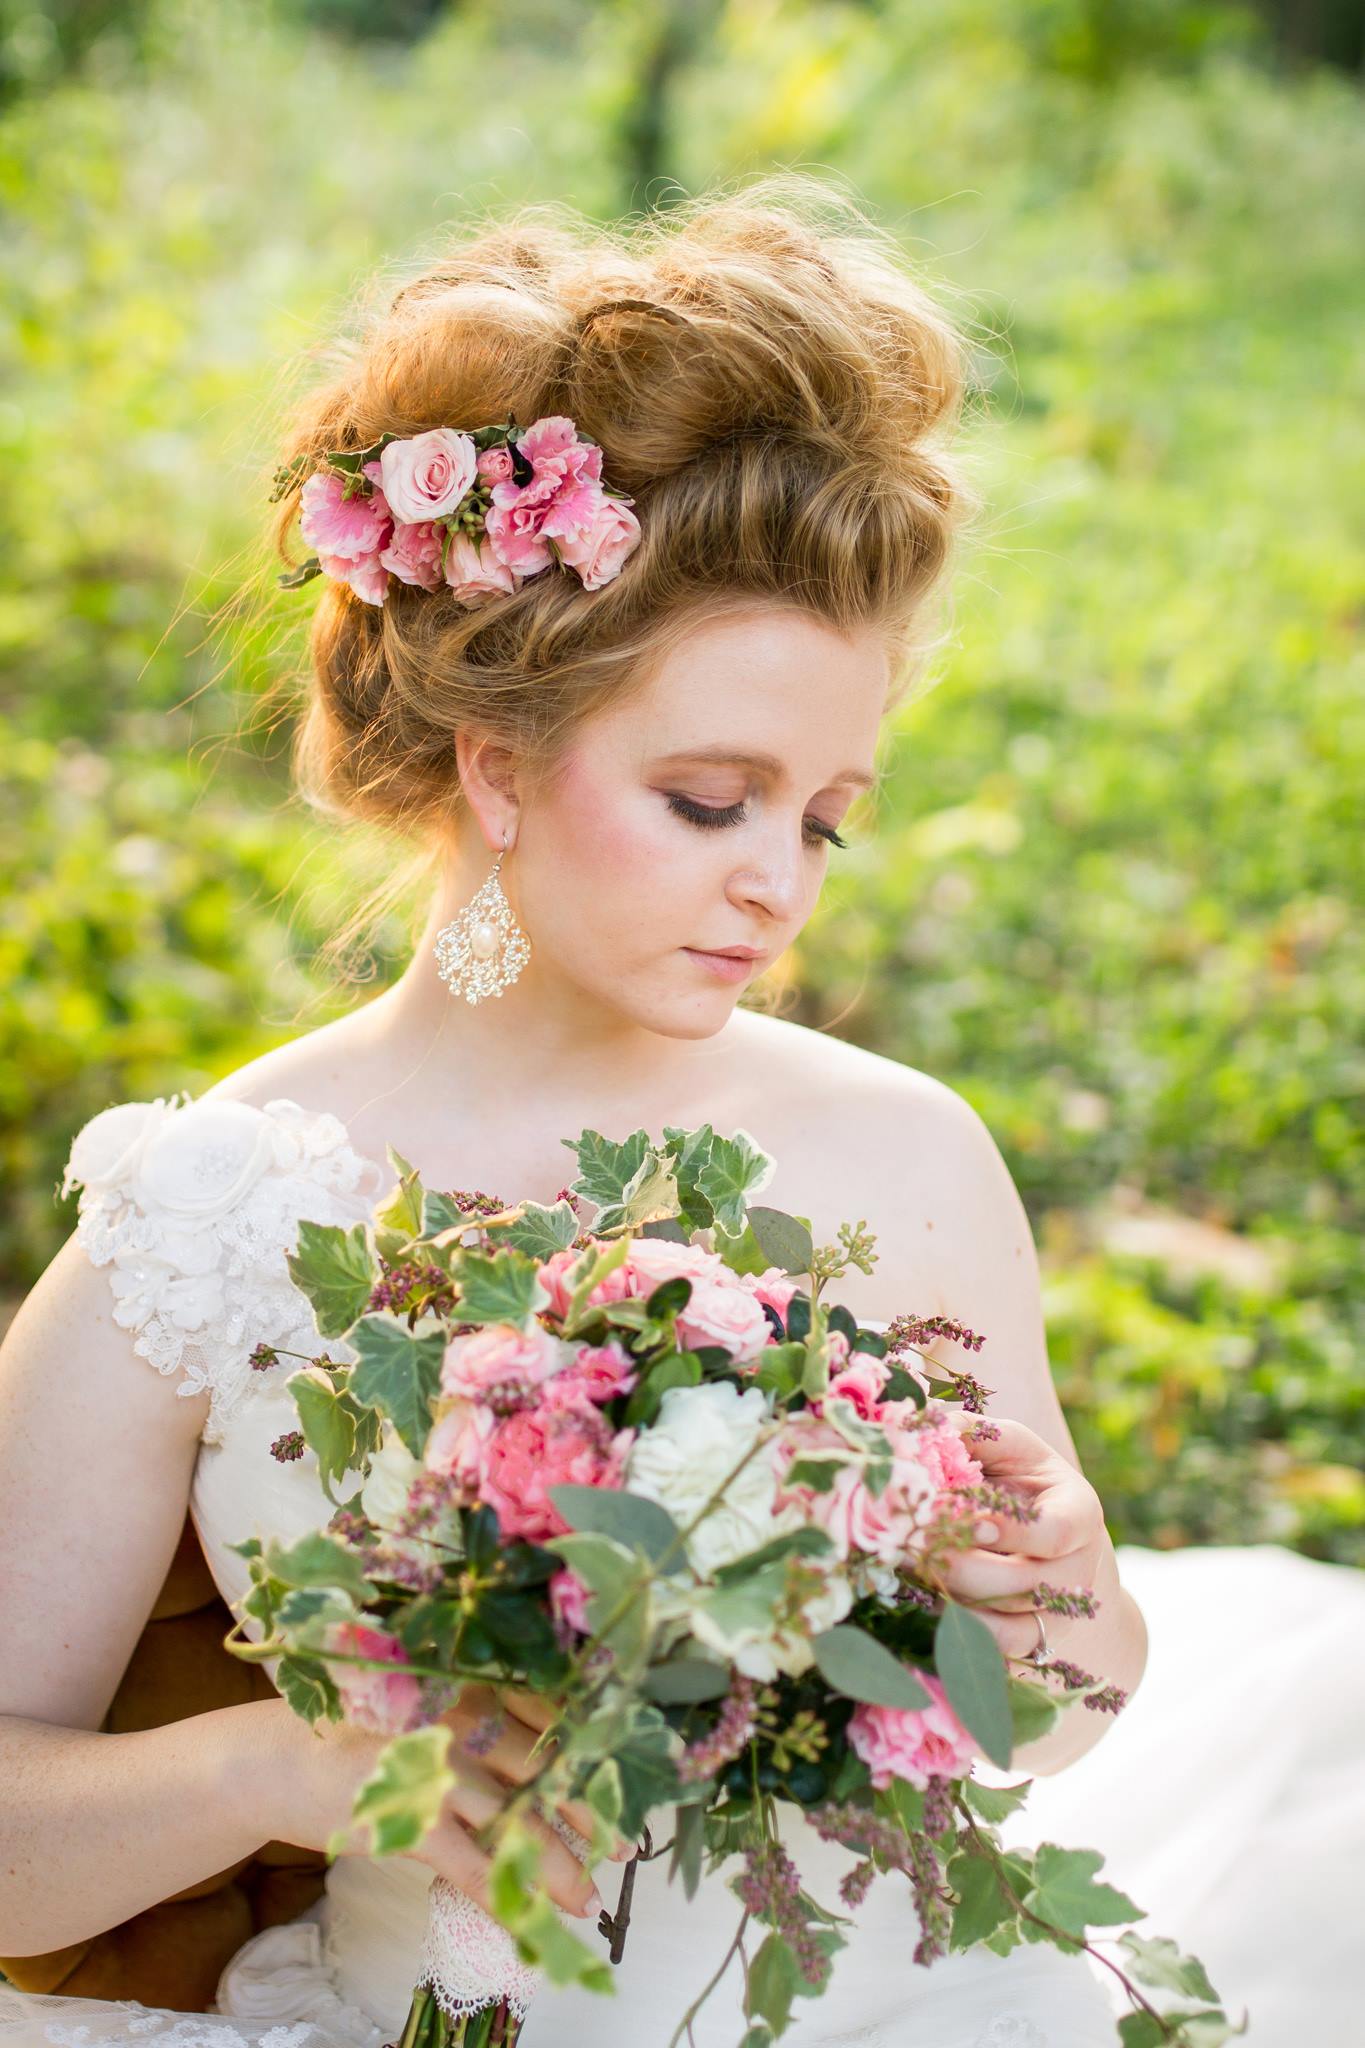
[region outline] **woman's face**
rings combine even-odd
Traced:
[[[791,609],[766,605],[698,624],[669,654],[644,690],[581,727],[550,781],[524,806],[503,875],[510,900],[531,939],[539,989],[597,999],[670,1036],[708,1036],[722,1026],[741,992],[788,947],[813,911],[830,861],[842,857],[829,838],[874,775],[874,754],[890,681],[885,642],[872,628],[846,640],[835,628]],[[707,956],[728,947],[753,949],[753,959],[723,962]]]

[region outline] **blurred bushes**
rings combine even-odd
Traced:
[[[879,816],[853,817],[820,914],[786,962],[790,1012],[941,1076],[982,1111],[1020,1184],[1043,1251],[1055,1372],[1079,1448],[1119,1538],[1159,1544],[1281,1538],[1318,1555],[1365,1561],[1359,1250],[1365,1198],[1359,1115],[1365,997],[1357,821],[1365,765],[1359,552],[1349,521],[1360,483],[1360,99],[1337,74],[1276,78],[1251,14],[1175,5],[1120,10],[1100,50],[1101,10],[1029,0],[869,6],[738,0],[709,8],[660,70],[657,9],[474,6],[445,13],[414,53],[331,35],[315,10],[195,4],[141,9],[136,64],[105,43],[68,79],[13,94],[0,120],[6,319],[0,331],[5,586],[0,592],[0,776],[9,813],[0,914],[0,1153],[12,1195],[1,1226],[9,1298],[30,1284],[71,1223],[52,1198],[71,1133],[107,1101],[191,1089],[354,1003],[356,992],[321,987],[310,960],[384,850],[330,833],[289,798],[280,731],[233,743],[266,683],[296,662],[307,600],[293,593],[229,648],[211,620],[255,566],[281,360],[332,324],[361,276],[407,259],[461,209],[561,194],[604,217],[642,200],[641,177],[662,160],[686,189],[752,165],[801,161],[847,175],[928,269],[978,339],[984,391],[966,432],[988,508],[934,687],[900,716]],[[373,975],[390,977],[405,945],[396,923],[374,934]]]

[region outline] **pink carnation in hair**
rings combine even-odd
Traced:
[[[387,595],[389,572],[380,555],[366,555],[354,560],[320,553],[318,565],[324,574],[338,581],[348,584],[361,599],[375,605],[383,605]]]
[[[924,1791],[931,1777],[961,1777],[968,1773],[978,1752],[976,1744],[947,1701],[942,1683],[936,1675],[918,1669],[914,1674],[932,1695],[932,1705],[922,1709],[901,1709],[859,1703],[847,1724],[847,1738],[855,1753],[868,1765],[874,1788],[883,1790],[899,1777]]]
[[[514,438],[517,449],[531,463],[533,475],[525,484],[518,484],[510,475],[493,487],[492,500],[498,508],[525,510],[558,502],[567,492],[586,482],[600,482],[602,462],[601,446],[580,440],[574,422],[566,416],[544,416]]]
[[[325,1634],[325,1650],[389,1661],[395,1668],[383,1671],[344,1661],[327,1665],[340,1694],[344,1718],[373,1732],[391,1736],[407,1732],[421,1725],[421,1688],[419,1679],[405,1668],[408,1661],[403,1646],[386,1633],[358,1621],[341,1621],[331,1624]]]
[[[369,556],[376,556],[388,543],[393,526],[389,506],[381,493],[345,496],[347,480],[334,470],[328,468],[309,477],[301,489],[300,528],[303,539],[323,557],[353,563]]]

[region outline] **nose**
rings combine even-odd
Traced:
[[[775,827],[766,836],[763,844],[756,849],[756,864],[733,872],[727,880],[727,896],[736,906],[750,912],[757,905],[776,922],[789,922],[802,916],[810,883],[799,820],[795,837]]]

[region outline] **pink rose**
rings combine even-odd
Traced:
[[[390,1736],[405,1733],[421,1725],[421,1688],[419,1679],[405,1668],[409,1660],[402,1645],[386,1633],[355,1620],[332,1623],[325,1633],[325,1650],[390,1661],[398,1669],[383,1671],[345,1662],[327,1665],[339,1691],[345,1718],[364,1729]]]
[[[504,507],[495,502],[490,505],[484,521],[485,538],[495,561],[519,579],[535,575],[551,565],[553,558],[539,534],[545,515],[545,508],[538,505]],[[506,484],[497,484],[494,492],[514,487]]]
[[[541,529],[543,536],[555,536],[562,561],[577,571],[586,589],[595,591],[614,578],[639,542],[642,529],[627,497],[607,495],[599,490],[586,509],[577,503],[571,512],[553,509]]]
[[[690,1299],[678,1313],[676,1328],[680,1339],[687,1347],[724,1346],[740,1364],[757,1359],[769,1342],[772,1332],[761,1303],[751,1294],[734,1284],[732,1275],[724,1282],[705,1280],[695,1284]]]
[[[673,1239],[636,1237],[631,1240],[624,1268],[633,1281],[632,1292],[646,1297],[665,1281],[680,1276],[689,1279],[695,1286],[705,1281],[717,1281],[727,1274],[733,1283],[734,1277],[719,1256],[702,1246],[679,1243]]]
[[[586,1402],[572,1408],[523,1410],[495,1422],[480,1447],[478,1489],[481,1500],[495,1510],[503,1538],[539,1542],[550,1536],[566,1533],[567,1526],[549,1498],[549,1490],[562,1482],[618,1489],[634,1431],[614,1432],[600,1411]]]
[[[480,452],[477,457],[477,472],[480,480],[492,484],[512,477],[514,468],[511,452],[505,445],[496,445]]]
[[[490,540],[486,537],[477,547],[464,533],[452,536],[446,559],[445,579],[459,601],[471,606],[490,596],[515,593],[521,579],[519,573],[499,560]]]
[[[886,1429],[892,1452],[892,1474],[880,1494],[873,1494],[864,1483],[859,1463],[833,1461],[833,1485],[823,1493],[803,1484],[790,1485],[786,1475],[795,1460],[849,1450],[835,1429],[812,1414],[790,1417],[774,1447],[774,1460],[779,1480],[777,1507],[800,1501],[810,1521],[828,1533],[841,1560],[860,1553],[896,1567],[922,1548],[922,1538],[934,1519],[937,1500],[936,1483],[910,1447],[911,1432]]]
[[[432,521],[414,524],[400,524],[395,527],[389,544],[380,557],[381,563],[404,583],[432,591],[442,586],[441,537]]]
[[[568,1366],[545,1384],[543,1399],[551,1407],[560,1407],[584,1400],[603,1405],[634,1388],[638,1376],[632,1369],[632,1361],[622,1345],[614,1339],[600,1346],[581,1345],[575,1350]]]
[[[443,427],[387,443],[380,455],[383,487],[395,519],[404,523],[420,523],[454,513],[476,477],[476,451],[470,435]]]
[[[550,1296],[547,1312],[562,1319],[567,1313],[572,1292],[567,1277],[586,1254],[570,1247],[555,1252],[540,1265],[539,1277]],[[591,1289],[587,1299],[591,1306],[600,1306],[629,1297],[635,1290],[628,1267],[624,1264],[613,1269]],[[594,1247],[605,1249],[597,1240],[591,1240]]]
[[[573,1571],[566,1567],[562,1567],[550,1577],[547,1590],[554,1619],[565,1629],[582,1634],[589,1633],[586,1611],[588,1594],[586,1587]]]
[[[476,1498],[484,1446],[497,1420],[491,1411],[466,1399],[457,1399],[438,1419],[427,1438],[422,1460],[425,1469],[453,1482],[470,1503]]]
[[[348,480],[329,468],[307,478],[301,493],[300,530],[305,541],[317,550],[320,561],[325,556],[341,562],[355,562],[376,555],[388,544],[392,522],[388,503],[382,495],[345,495]]]
[[[561,1340],[537,1323],[526,1331],[510,1324],[489,1324],[471,1334],[458,1335],[446,1346],[441,1373],[442,1393],[476,1399],[498,1388],[509,1387],[530,1390],[560,1370],[569,1355]]]
[[[874,1788],[886,1789],[894,1778],[904,1779],[923,1791],[932,1777],[958,1778],[969,1773],[978,1751],[975,1743],[948,1703],[941,1681],[933,1674],[917,1669],[915,1675],[933,1696],[933,1704],[923,1709],[901,1709],[859,1703],[847,1724],[848,1743],[869,1768]]]

